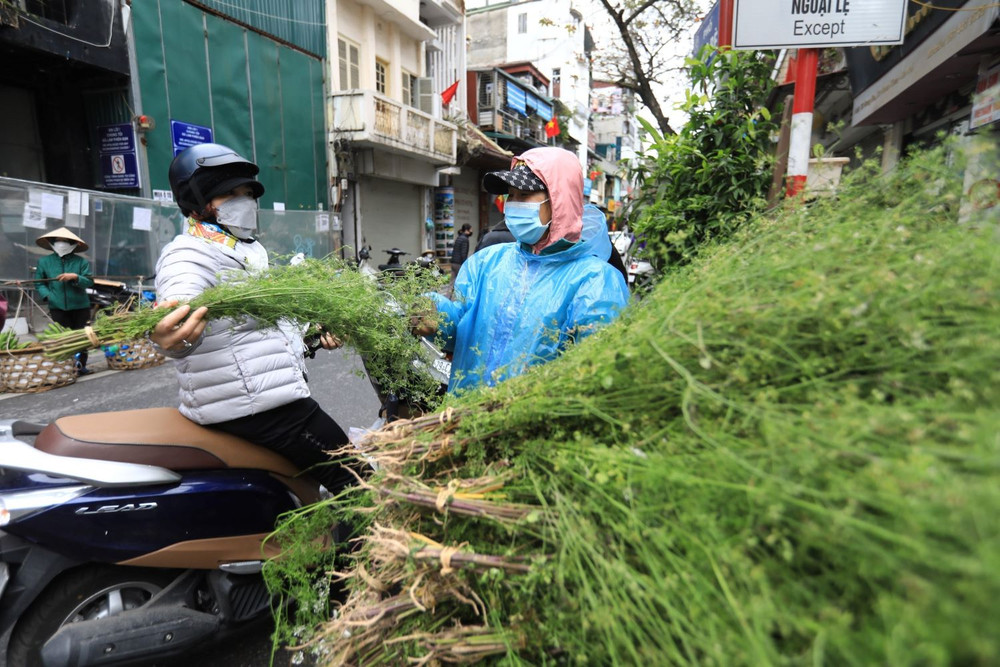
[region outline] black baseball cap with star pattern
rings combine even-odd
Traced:
[[[492,194],[504,195],[509,193],[509,188],[512,187],[523,191],[534,192],[547,190],[544,182],[523,163],[519,163],[510,170],[487,173],[483,180],[483,186],[486,191]]]

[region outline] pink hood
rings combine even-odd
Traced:
[[[537,253],[561,239],[574,243],[580,240],[582,228],[583,198],[583,175],[579,160],[576,154],[561,148],[551,147],[530,149],[512,160],[511,168],[523,161],[545,184],[549,194],[552,217],[548,235],[532,248]]]

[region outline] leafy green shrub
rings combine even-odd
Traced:
[[[639,164],[633,173],[638,187],[626,213],[631,228],[645,243],[644,254],[660,270],[690,261],[706,241],[728,239],[763,203],[770,183],[773,146],[772,135],[778,129],[764,103],[773,85],[770,75],[772,60],[756,52],[735,51],[719,52],[706,46],[697,58],[688,60],[691,88],[680,106],[690,118],[677,135],[663,137],[648,123],[639,119],[653,139],[653,144],[640,158]]]

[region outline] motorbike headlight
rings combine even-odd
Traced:
[[[59,505],[90,491],[93,487],[85,485],[61,487],[11,493],[0,495],[0,527],[6,526],[13,521],[35,512]]]

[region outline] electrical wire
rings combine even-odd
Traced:
[[[107,41],[102,44],[87,41],[66,33],[61,32],[37,22],[29,18],[27,13],[19,13],[19,18],[30,24],[68,39],[90,46],[101,48],[106,48],[110,45],[113,38],[113,24],[115,16],[115,0],[109,0],[110,10],[111,8]]]

